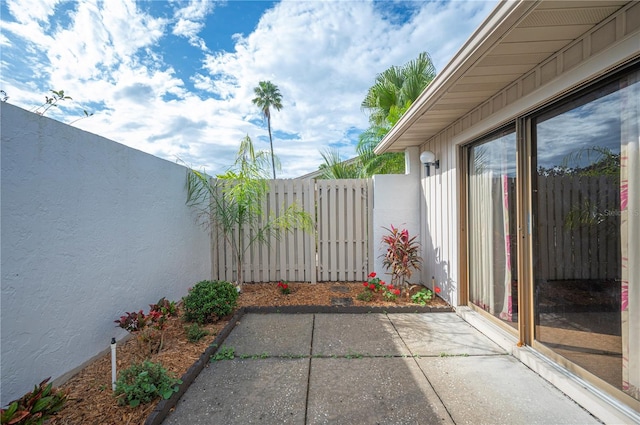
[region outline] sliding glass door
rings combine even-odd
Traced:
[[[476,310],[488,313],[496,323],[507,324],[520,339],[602,388],[622,397],[636,407],[640,401],[640,66],[636,66],[519,118],[511,128],[481,138],[464,147],[465,175],[462,183],[465,205],[462,222],[466,229],[466,269],[462,273],[468,282],[468,304]]]
[[[639,238],[638,225],[638,211],[630,209],[629,196],[636,197],[640,188],[637,157],[640,90],[636,72],[584,94],[533,119],[534,184],[532,198],[534,208],[533,233],[534,260],[533,267],[535,340],[554,352],[619,389],[635,388],[637,399],[638,357],[637,346],[640,335],[640,325],[624,319],[630,310],[637,310],[640,300],[637,295],[638,275],[629,276],[629,250],[637,250]],[[635,172],[636,179],[630,179],[629,172]],[[636,353],[628,351],[636,343]],[[629,292],[629,284],[634,284],[633,291]]]
[[[495,134],[471,146],[468,152],[467,186],[468,211],[467,215],[469,234],[468,248],[469,268],[469,298],[471,303],[494,316],[515,327],[518,319],[516,273],[516,185],[516,141],[515,132],[512,128],[506,131]]]

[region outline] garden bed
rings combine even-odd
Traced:
[[[364,289],[362,283],[329,283],[311,284],[289,283],[290,294],[282,294],[275,284],[245,284],[235,314],[204,327],[210,334],[196,343],[188,343],[186,329],[187,324],[177,317],[170,318],[165,328],[163,350],[151,356],[150,361],[161,363],[172,375],[183,378],[182,390],[169,400],[142,405],[137,407],[119,406],[111,391],[111,372],[110,353],[97,359],[60,387],[69,393],[67,405],[49,423],[58,425],[79,424],[134,424],[159,423],[171,406],[205,365],[209,355],[215,351],[214,341],[218,347],[233,327],[235,320],[246,312],[280,313],[400,312],[450,311],[451,307],[440,298],[436,297],[423,306],[414,303],[404,294],[394,301],[385,300],[378,294],[369,302],[356,299]],[[117,346],[117,365],[119,371],[143,359],[134,337]]]

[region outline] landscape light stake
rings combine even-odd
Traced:
[[[112,375],[111,379],[112,383],[112,390],[115,391],[116,389],[116,340],[114,336],[111,340],[111,351]]]

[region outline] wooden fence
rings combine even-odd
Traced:
[[[279,179],[270,181],[270,190],[264,206],[266,214],[276,214],[294,203],[310,214],[314,221],[314,231],[309,233],[298,229],[278,240],[274,240],[267,244],[251,246],[246,253],[243,268],[243,279],[244,283],[259,282],[273,282],[281,280],[292,282],[347,281],[363,281],[373,266],[372,227],[373,193],[371,179],[320,180],[302,179]],[[212,269],[213,279],[235,281],[236,275],[236,260],[221,235],[212,233]]]
[[[538,197],[537,226],[539,262],[537,264],[539,276],[545,280],[604,279],[613,279],[620,278],[620,202],[619,181],[606,176],[538,176]]]

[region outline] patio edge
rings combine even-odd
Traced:
[[[175,406],[196,378],[209,362],[210,358],[218,349],[244,315],[248,313],[261,314],[315,314],[332,313],[337,314],[398,313],[437,313],[456,312],[452,306],[431,307],[427,306],[410,306],[406,307],[394,306],[387,307],[361,306],[335,306],[299,305],[298,306],[242,307],[236,311],[229,322],[220,332],[213,341],[181,377],[182,383],[177,391],[168,399],[160,401],[146,419],[144,425],[161,425],[169,413]]]
[[[242,307],[236,311],[228,323],[220,332],[213,341],[198,358],[181,377],[182,382],[179,386],[179,390],[168,399],[160,401],[144,422],[145,425],[160,425],[166,418],[171,409],[175,407],[177,403],[200,373],[207,365],[211,357],[218,349],[236,325],[246,312],[246,308]]]

